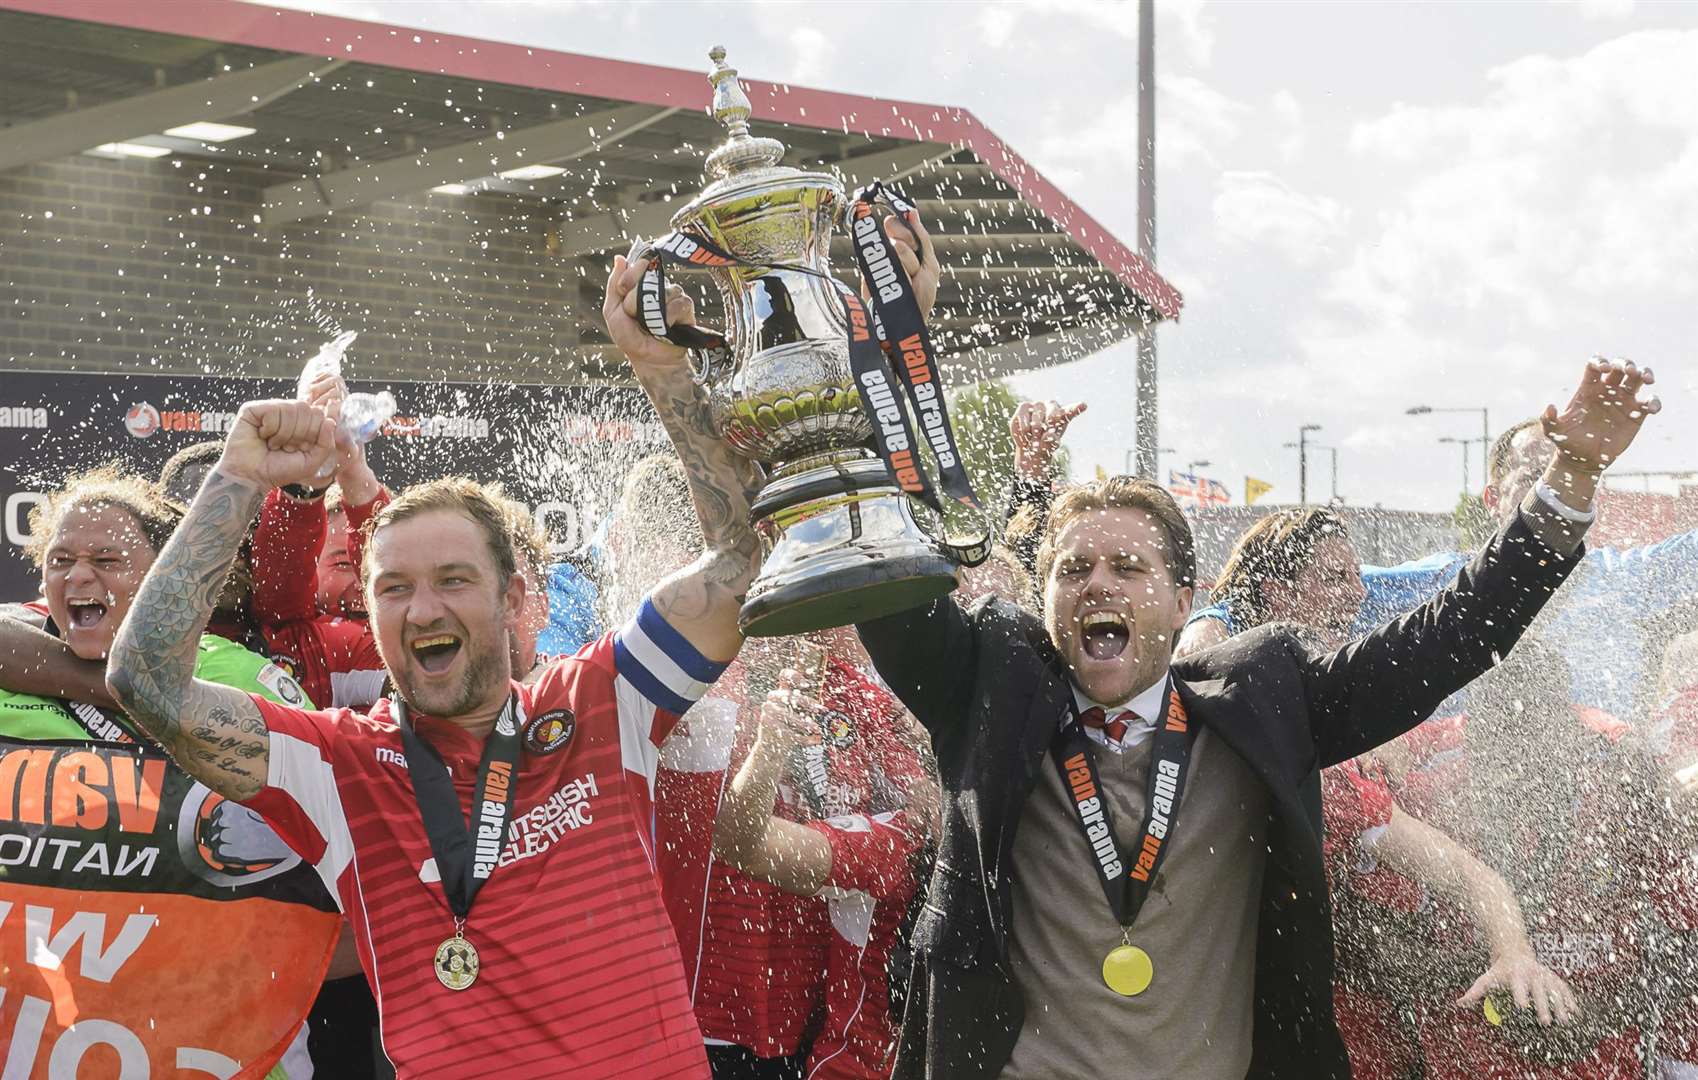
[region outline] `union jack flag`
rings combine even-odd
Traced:
[[[1201,508],[1213,505],[1226,505],[1231,501],[1228,489],[1218,481],[1195,474],[1170,470],[1168,489],[1175,499],[1183,505],[1195,508]]]

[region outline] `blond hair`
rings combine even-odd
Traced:
[[[385,527],[434,511],[446,511],[459,514],[473,522],[483,533],[498,575],[497,587],[502,590],[517,571],[515,541],[509,510],[505,504],[510,502],[498,488],[493,491],[468,478],[455,476],[437,479],[408,488],[379,511],[370,523],[368,536],[372,539]],[[369,581],[375,543],[367,543],[361,574]]]
[[[1089,512],[1116,509],[1140,510],[1150,515],[1160,525],[1168,568],[1176,584],[1183,587],[1191,585],[1195,577],[1195,545],[1190,525],[1171,495],[1163,488],[1147,480],[1121,475],[1070,487],[1054,502],[1038,549],[1037,564],[1039,581],[1047,581],[1056,558],[1055,544],[1062,531],[1072,520]]]

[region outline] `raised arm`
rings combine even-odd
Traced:
[[[603,312],[611,338],[626,356],[670,437],[686,475],[704,543],[704,553],[695,562],[662,581],[651,594],[652,603],[666,621],[706,658],[721,663],[734,659],[742,643],[737,614],[760,565],[761,547],[748,519],[752,495],[763,479],[758,464],[733,452],[718,434],[709,410],[705,391],[693,379],[685,350],[645,332],[636,320],[636,287],[648,263],[643,259],[631,264],[619,256],[608,281]],[[687,296],[672,286],[669,291],[666,316],[669,326],[693,322],[693,308]]]
[[[1564,412],[1549,406],[1541,420],[1558,450],[1541,480],[1515,515],[1447,589],[1412,613],[1331,654],[1306,653],[1301,661],[1314,741],[1322,766],[1361,754],[1423,721],[1443,699],[1480,675],[1512,649],[1541,607],[1579,561],[1581,544],[1601,474],[1631,444],[1645,418],[1661,409],[1656,397],[1640,400],[1640,389],[1654,381],[1651,372],[1623,362],[1592,361]]]
[[[300,402],[268,401],[243,404],[219,464],[208,476],[186,516],[149,571],[113,644],[106,679],[115,700],[184,770],[224,796],[239,801],[257,794],[265,784],[268,759],[267,727],[248,694],[193,678],[198,642],[255,511],[270,487],[305,481],[318,474],[331,453],[334,425],[322,410]]]
[[[727,787],[715,820],[713,846],[714,855],[750,876],[797,895],[814,896],[828,883],[834,865],[830,841],[815,829],[773,815],[777,787],[797,749],[819,738],[819,724],[802,713],[818,704],[790,689],[773,690],[760,709],[760,728],[746,761]]]
[[[254,584],[251,608],[258,624],[267,627],[283,622],[316,617],[316,585],[318,558],[326,540],[327,525],[322,488],[308,488],[315,493],[301,497],[276,488],[264,497],[253,539],[252,554]]]
[[[1008,509],[1008,541],[1029,573],[1035,574],[1039,543],[1046,526],[1054,478],[1054,457],[1070,423],[1088,407],[1083,402],[1065,406],[1057,402],[1021,402],[1010,420],[1010,433],[1014,450],[1014,474]]]
[[[978,659],[975,634],[969,619],[952,597],[946,595],[930,604],[857,625],[858,634],[882,681],[935,738],[957,729],[966,718]],[[982,617],[991,617],[988,607],[978,609]]]

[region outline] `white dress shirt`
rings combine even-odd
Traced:
[[[1092,701],[1084,695],[1077,685],[1070,682],[1076,706],[1081,713],[1092,707],[1102,708],[1106,721],[1118,718],[1125,719],[1128,725],[1120,741],[1111,740],[1105,730],[1088,726],[1084,727],[1086,735],[1102,746],[1118,754],[1134,747],[1154,732],[1158,720],[1165,709],[1171,676],[1164,672],[1162,677],[1127,701],[1117,706],[1111,706]],[[1127,712],[1134,714],[1136,720],[1120,715]]]

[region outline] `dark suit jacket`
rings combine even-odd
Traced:
[[[1261,901],[1256,973],[1252,1077],[1309,1080],[1350,1076],[1332,1008],[1333,940],[1321,845],[1320,769],[1362,753],[1417,725],[1444,699],[1508,652],[1533,616],[1581,556],[1563,557],[1541,543],[1518,515],[1447,589],[1418,610],[1333,653],[1314,650],[1287,628],[1263,626],[1176,664],[1172,672],[1191,717],[1239,754],[1270,792],[1274,820]],[[1028,613],[995,599],[964,612],[947,597],[935,604],[862,625],[859,632],[880,674],[931,733],[946,794],[943,829],[929,894],[915,929],[915,969],[895,1075],[952,1080],[996,1076],[1006,1064],[1021,1028],[1025,1007],[1009,970],[1011,852],[1023,809],[1065,709],[1070,685],[1042,624]]]

